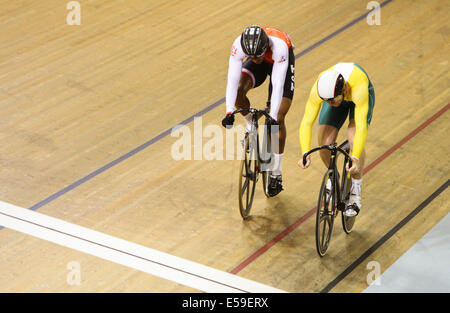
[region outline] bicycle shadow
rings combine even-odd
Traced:
[[[242,227],[247,230],[251,233],[258,236],[262,236],[266,237],[266,235],[273,232],[273,220],[267,216],[263,215],[250,215],[248,218],[242,221]]]
[[[263,240],[267,241],[272,239],[287,229],[293,223],[287,211],[287,206],[291,201],[288,199],[275,197],[273,198],[269,198],[265,200],[265,207],[252,214],[246,219],[242,221],[242,228]],[[288,245],[295,246],[297,243],[288,241]]]

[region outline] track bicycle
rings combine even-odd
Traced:
[[[341,210],[343,230],[348,234],[351,232],[355,222],[356,216],[349,217],[344,215],[350,195],[351,181],[350,173],[346,169],[347,162],[352,167],[352,162],[349,153],[350,147],[347,139],[339,146],[335,143],[331,145],[323,145],[306,152],[303,156],[303,164],[305,165],[307,156],[315,152],[323,149],[327,149],[331,152],[330,163],[328,168],[323,178],[319,194],[316,215],[316,225],[315,229],[316,235],[316,247],[318,254],[323,258],[329,246],[335,218]],[[341,182],[339,178],[340,176],[337,166],[337,159],[340,154],[344,155],[344,162]],[[327,182],[330,178],[331,184],[331,189],[327,191]]]
[[[245,221],[250,215],[250,211],[252,207],[255,191],[256,184],[261,173],[264,193],[266,197],[270,197],[268,192],[269,178],[271,173],[270,168],[272,157],[271,141],[272,135],[272,130],[271,126],[278,126],[277,122],[269,115],[270,105],[270,101],[268,101],[265,109],[260,110],[253,108],[246,108],[235,110],[231,115],[248,112],[252,118],[252,124],[251,129],[246,132],[243,142],[243,157],[241,163],[239,175],[239,207],[241,216]],[[261,144],[258,129],[258,120],[265,115],[265,122],[264,133]]]

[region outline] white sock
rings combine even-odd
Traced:
[[[274,165],[272,171],[272,175],[276,176],[282,174],[282,160],[283,154],[280,154],[274,153]]]
[[[361,194],[362,178],[360,179],[356,179],[352,178],[352,183],[351,192],[357,195],[359,195]]]

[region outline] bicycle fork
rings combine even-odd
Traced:
[[[342,201],[340,191],[340,189],[339,174],[337,170],[336,159],[336,150],[335,150],[331,152],[329,170],[331,170],[331,174],[332,194],[333,192],[332,199],[332,214],[337,217],[338,211],[345,211],[346,206],[344,201]]]

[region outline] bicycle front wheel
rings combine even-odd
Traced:
[[[271,131],[266,118],[264,129],[264,134],[261,147],[260,148],[260,153],[262,169],[262,180],[264,193],[267,198],[270,198],[268,191],[269,180],[271,173],[270,169],[267,167],[270,167],[272,159],[271,140]]]
[[[350,193],[352,182],[350,174],[347,172],[345,166],[346,166],[346,162],[344,162],[343,177],[342,176],[341,191],[341,197],[342,197],[341,201],[347,204],[350,196]],[[345,216],[343,212],[341,212],[343,229],[348,234],[350,234],[354,225],[356,217],[356,216],[351,217],[347,216]]]
[[[335,193],[333,189],[334,187],[332,183],[332,189],[328,192],[326,187],[328,179],[332,176],[332,171],[328,170],[325,175],[323,179],[319,194],[316,216],[316,246],[318,254],[322,257],[326,254],[327,249],[328,249],[331,237],[334,221],[334,212],[333,208],[335,203]]]
[[[256,146],[251,142],[253,137],[250,135],[244,139],[244,156],[241,162],[240,172],[239,179],[239,203],[240,213],[243,219],[247,219],[249,217],[254,198],[256,182],[257,182],[259,174],[259,163],[258,158],[256,154]]]

